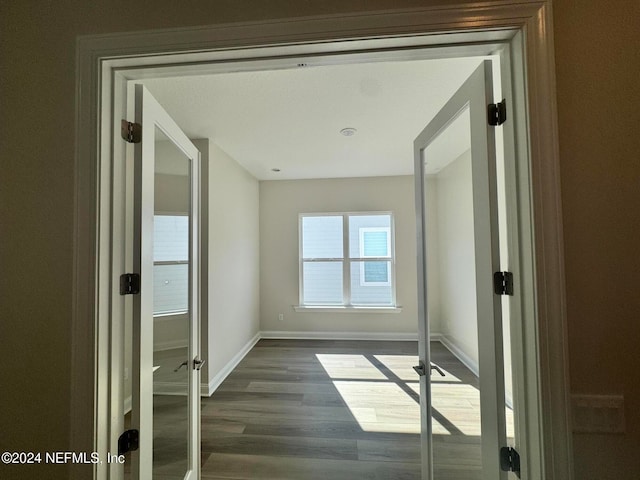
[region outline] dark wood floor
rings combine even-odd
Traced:
[[[202,400],[202,479],[273,480],[418,480],[420,476],[420,432],[418,379],[411,367],[417,363],[417,342],[261,340],[243,360],[212,396]],[[480,458],[480,432],[479,399],[476,377],[440,344],[432,344],[432,360],[446,371],[446,377],[433,376],[434,436],[435,472],[438,480],[479,478]]]

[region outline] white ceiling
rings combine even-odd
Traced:
[[[203,76],[151,79],[142,81],[191,138],[209,138],[260,180],[407,175],[413,174],[413,140],[482,60],[477,57],[467,58],[323,66],[281,70],[227,73]],[[433,166],[433,173],[468,149],[467,128],[454,133],[455,126],[465,122],[455,122],[450,130],[452,140],[439,142],[439,163]],[[339,133],[345,127],[357,128],[355,136],[345,137]],[[271,168],[280,168],[280,173],[272,172]]]

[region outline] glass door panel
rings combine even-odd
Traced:
[[[440,342],[431,341],[431,405],[434,479],[438,480],[458,476],[467,479],[482,479],[481,441],[482,437],[480,383],[478,364],[478,324],[476,288],[474,225],[469,112],[468,106],[435,137],[423,152],[425,163],[424,179],[427,196],[425,203],[426,227],[432,241],[426,243],[427,272],[428,286],[432,285],[428,310],[431,331],[441,334]]]
[[[190,198],[191,173],[189,158],[168,139],[160,129],[156,128],[155,142],[154,199],[154,272],[153,365],[153,475],[165,479],[183,480],[189,468],[189,374],[191,369],[189,347],[190,317],[189,300],[190,296],[189,273],[192,267],[189,250]]]

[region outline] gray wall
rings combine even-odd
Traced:
[[[210,383],[220,371],[259,331],[259,257],[260,253],[259,210],[259,182],[214,143],[210,141],[209,150],[209,305],[208,310],[209,322],[207,331],[202,333],[203,342],[207,342],[209,367],[207,374]]]
[[[435,177],[437,218],[434,225],[438,239],[437,260],[434,266],[438,273],[439,297],[438,295],[440,333],[452,344],[478,365],[478,349],[475,262],[475,253],[471,167],[471,156],[469,150],[438,173]]]
[[[378,333],[383,332],[416,334],[417,330],[416,269],[415,222],[413,176],[379,177],[285,181],[264,181],[260,183],[260,248],[261,330],[284,332],[361,332]],[[298,313],[293,310],[293,306],[298,304],[298,214],[303,213],[338,212],[360,212],[364,211],[393,211],[395,221],[397,304],[403,307],[402,313]],[[284,321],[277,320],[280,313],[284,313]]]

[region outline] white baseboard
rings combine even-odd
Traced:
[[[208,384],[204,383],[201,386],[201,396],[211,396],[220,385],[226,378],[236,367],[253,347],[262,337],[259,331],[253,338],[249,340],[219,372],[210,380]]]
[[[291,339],[314,340],[364,340],[397,341],[418,341],[418,333],[399,333],[377,332],[324,332],[302,331],[261,331],[261,338],[266,339]]]
[[[201,382],[201,396],[211,396],[220,385],[256,344],[261,339],[291,339],[314,340],[369,340],[392,341],[418,341],[418,333],[360,332],[326,332],[292,331],[261,331],[245,344],[242,348],[208,383]],[[430,333],[430,341],[438,341],[478,377],[479,374],[478,364],[445,336],[439,333]],[[187,385],[168,382],[154,382],[154,394],[173,395],[185,395]],[[132,396],[128,396],[124,402],[124,414],[128,413],[131,409]],[[167,341],[167,349],[178,348],[183,345],[171,346]]]
[[[163,351],[180,348],[188,348],[188,344],[186,340],[181,339],[179,340],[175,340],[163,342],[155,343],[154,346],[154,351]]]
[[[437,336],[432,334],[430,339],[439,341],[446,348],[472,372],[477,377],[479,377],[479,364],[475,361],[444,335],[437,334],[438,338],[433,338]]]
[[[444,336],[440,333],[430,333],[430,336],[429,334],[430,341],[437,341],[442,343],[440,339]]]

